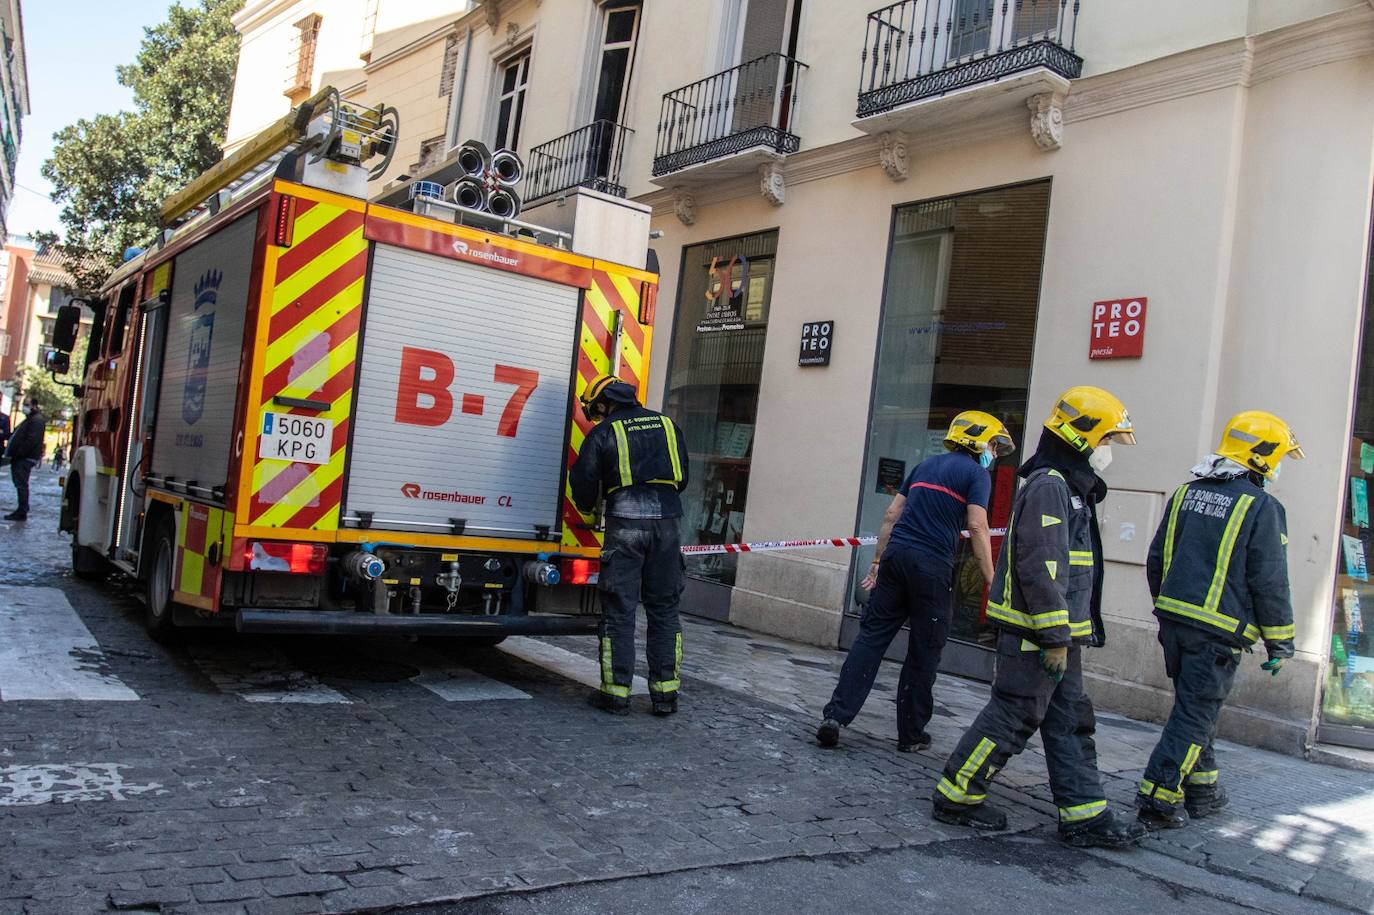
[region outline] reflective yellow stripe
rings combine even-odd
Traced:
[[[1281,626],[1261,626],[1260,630],[1263,636],[1266,641],[1284,640],[1293,639],[1295,636],[1295,626],[1292,624]]]
[[[1181,797],[1183,785],[1197,763],[1202,747],[1196,744],[1190,744],[1189,749],[1180,768],[1180,777],[1174,793]]]
[[[1091,636],[1093,632],[1093,625],[1091,619],[1079,621],[1073,621],[1069,623],[1069,627],[1070,635],[1074,637],[1084,637]]]
[[[660,693],[673,692],[677,692],[680,687],[680,681],[676,679],[664,681],[656,681],[650,682],[649,687],[651,691]]]
[[[1069,807],[1062,807],[1058,808],[1061,823],[1068,823],[1081,822],[1096,817],[1105,811],[1107,807],[1107,801],[1105,799]]]
[[[1054,469],[1050,469],[1047,475],[1055,477],[1063,481],[1067,482],[1065,478],[1062,473]]]
[[[611,425],[616,438],[618,455],[620,482],[620,489],[633,485],[627,436],[622,421],[614,421]]]
[[[683,478],[683,474],[680,461],[677,437],[673,422],[665,416],[662,420],[668,450],[673,470],[673,484],[680,484]]]
[[[1187,783],[1191,785],[1211,785],[1217,783],[1219,776],[1219,770],[1210,770],[1208,771],[1194,771],[1188,776]]]
[[[1023,628],[1035,630],[1050,628],[1061,625],[1070,626],[1069,613],[1067,609],[1046,612],[1032,615],[1003,604],[988,603],[988,616]]]
[[[948,778],[942,777],[936,788],[947,798],[957,803],[972,805],[984,802],[986,794],[971,794],[967,792],[969,781],[987,759],[997,744],[984,736],[956,774],[954,782],[950,782]]]
[[[1058,563],[1054,560],[1046,560],[1045,565],[1050,578],[1052,581],[1057,580]]]
[[[1027,651],[1039,651],[1039,646],[1032,642],[1022,639],[1020,646],[1020,650],[1024,652]]]
[[[1217,561],[1209,591],[1203,606],[1205,610],[1216,612],[1220,604],[1236,541],[1241,527],[1250,507],[1254,500],[1252,496],[1242,494],[1239,498],[1236,508],[1228,520],[1217,554]]]
[[[1069,550],[1069,561],[1071,566],[1092,566],[1094,563],[1092,551],[1081,551]]]
[[[1252,642],[1258,638],[1259,634],[1258,628],[1252,624],[1248,624],[1243,633],[1243,638]]]
[[[1183,801],[1185,795],[1180,791],[1172,791],[1142,778],[1139,789],[1139,794],[1152,798],[1158,798],[1170,804],[1176,804]]]
[[[1239,620],[1217,612],[1209,612],[1205,608],[1162,595],[1156,601],[1155,608],[1171,613],[1206,623],[1230,633],[1235,633],[1240,625]]]
[[[1041,518],[1042,528],[1051,526],[1061,524],[1062,520],[1053,516],[1042,514]]]
[[[615,684],[613,677],[612,650],[611,640],[607,637],[602,637],[600,658],[601,670],[601,692],[613,696],[626,698],[630,697],[630,687]]]
[[[1182,501],[1188,490],[1188,486],[1184,485],[1177,489],[1172,500],[1165,540],[1163,562],[1163,573],[1166,577],[1172,564],[1173,552],[1178,515]]]

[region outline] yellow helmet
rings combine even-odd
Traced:
[[[1113,442],[1134,445],[1136,441],[1131,420],[1123,403],[1108,391],[1092,386],[1076,386],[1068,389],[1057,399],[1056,404],[1044,426],[1080,452],[1088,452],[1097,447],[1105,437],[1111,436]]]
[[[1281,460],[1287,455],[1301,460],[1305,455],[1295,436],[1287,424],[1275,415],[1261,411],[1244,411],[1231,418],[1224,428],[1217,453],[1271,479]]]
[[[981,411],[972,410],[959,413],[952,421],[944,441],[948,449],[963,448],[977,456],[990,449],[994,457],[1003,457],[1015,451],[1016,446],[1004,424],[991,414]]]
[[[604,400],[627,405],[637,404],[638,400],[634,388],[626,382],[614,375],[602,374],[593,379],[585,388],[579,398],[584,415],[590,420],[595,418],[593,407],[598,402]]]

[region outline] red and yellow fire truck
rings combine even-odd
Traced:
[[[386,167],[399,127],[393,109],[352,106],[327,89],[165,202],[162,231],[151,247],[124,263],[86,305],[93,311],[73,461],[65,485],[61,527],[72,533],[73,571],[85,578],[120,572],[144,583],[147,627],[162,636],[174,626],[232,621],[240,631],[323,632],[393,631],[497,641],[509,634],[591,632],[595,627],[599,537],[595,520],[580,516],[567,496],[566,474],[587,430],[576,396],[598,373],[611,372],[645,390],[657,278],[651,271],[600,258],[606,249],[648,251],[646,208],[592,192],[573,191],[545,209],[565,222],[557,229],[517,220],[520,161],[472,143],[439,172],[368,201],[367,181]],[[51,369],[66,370],[83,304],[75,303],[58,318]]]

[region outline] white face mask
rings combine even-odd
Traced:
[[[1263,481],[1265,488],[1277,483],[1281,475],[1282,467],[1283,465],[1280,463],[1275,465],[1271,475]]]
[[[1095,473],[1101,474],[1112,462],[1113,457],[1111,444],[1103,443],[1094,448],[1088,459],[1089,464]]]

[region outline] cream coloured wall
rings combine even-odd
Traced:
[[[321,15],[321,26],[315,55],[312,86],[318,88],[323,73],[357,73],[361,65],[359,54],[366,0],[262,0],[250,3],[232,19],[242,38],[225,143],[228,152],[284,115],[292,108],[284,93],[296,30],[294,24],[313,12]]]

